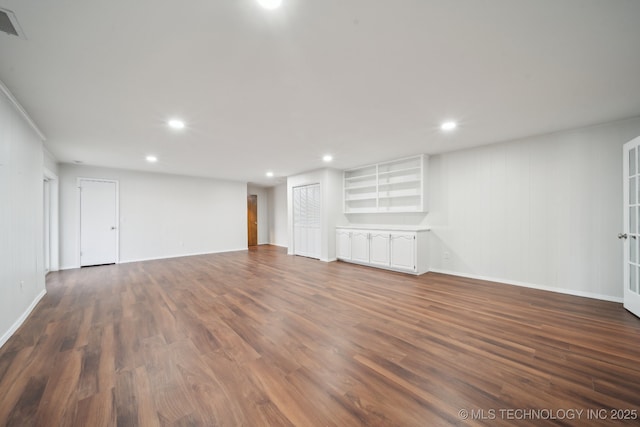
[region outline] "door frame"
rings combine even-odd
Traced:
[[[254,245],[249,245],[250,240],[249,231],[249,200],[255,197],[255,247],[259,245],[258,217],[258,195],[254,194],[247,194],[247,232],[248,236],[247,241],[247,246],[250,247]]]
[[[623,226],[622,228],[624,236],[623,241],[623,304],[624,308],[640,318],[640,288],[635,296],[631,302],[631,290],[629,290],[630,272],[629,264],[630,250],[630,243],[635,242],[640,235],[639,230],[640,226],[638,219],[638,214],[636,211],[636,228],[635,233],[631,233],[629,226],[629,154],[629,146],[638,146],[634,151],[634,160],[637,176],[640,166],[640,136],[625,143],[622,150],[623,164]],[[640,189],[636,187],[635,193],[636,203],[638,205],[638,197],[640,197]],[[636,277],[636,290],[640,285],[640,278]],[[636,253],[636,257],[640,257],[640,253]],[[636,181],[636,186],[640,183]]]
[[[78,214],[77,229],[77,263],[78,267],[81,267],[81,223],[82,217],[81,194],[81,181],[88,181],[113,183],[115,184],[116,198],[115,208],[116,224],[116,243],[115,264],[120,264],[119,243],[120,226],[119,203],[119,181],[117,180],[104,179],[100,178],[77,177],[76,185],[77,189],[77,210]]]
[[[59,270],[59,180],[57,175],[45,167],[43,170],[43,185],[46,180],[49,185],[49,204],[48,208],[49,222],[49,272]],[[43,252],[43,256],[46,249],[46,247]],[[45,270],[45,275],[48,273]],[[45,207],[45,213],[47,211]]]

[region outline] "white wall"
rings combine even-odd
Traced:
[[[61,231],[61,268],[79,268],[79,214],[77,177],[119,180],[120,224],[120,262],[125,262],[206,253],[247,249],[247,188],[245,183],[162,174],[140,172],[66,164],[59,165],[60,176]]]
[[[431,270],[451,273],[618,301],[622,299],[622,245],[616,236],[622,229],[622,145],[640,134],[640,117],[593,127],[578,129],[467,150],[432,156],[429,164],[430,212],[427,219],[432,227],[430,254]]]
[[[287,178],[287,203],[288,221],[287,225],[289,240],[288,253],[293,255],[293,243],[292,190],[294,187],[314,184],[320,184],[320,188],[322,201],[321,216],[321,254],[320,259],[323,261],[335,261],[335,225],[343,225],[347,223],[346,219],[342,213],[342,172],[335,169],[326,168],[292,176]]]
[[[269,244],[285,247],[288,247],[289,243],[287,224],[288,220],[287,197],[287,187],[286,182],[275,186],[268,189],[268,206],[269,212],[268,216],[269,220]]]
[[[19,105],[13,99],[2,84],[0,94],[0,347],[16,330],[45,292],[43,257],[43,153],[42,140]]]
[[[257,235],[258,245],[269,243],[269,215],[268,192],[267,188],[249,184],[247,187],[247,195],[257,195],[258,237]]]

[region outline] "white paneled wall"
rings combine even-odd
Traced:
[[[42,141],[24,114],[20,112],[15,100],[6,93],[4,86],[0,81],[0,146],[0,347],[21,324],[45,292],[43,233],[43,174],[44,166]]]
[[[619,301],[622,296],[622,246],[616,237],[622,226],[622,144],[640,134],[640,118],[612,123],[434,156],[430,157],[429,174],[430,210],[427,221],[432,228],[430,255],[431,270],[482,278]]]

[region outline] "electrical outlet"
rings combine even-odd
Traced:
[[[450,253],[447,251],[446,250],[443,254],[443,258],[446,262],[447,261],[450,259]]]

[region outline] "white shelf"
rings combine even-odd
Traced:
[[[346,182],[347,181],[351,181],[369,178],[376,178],[377,176],[377,174],[373,173],[375,174],[360,175],[348,177],[345,177]]]
[[[398,173],[415,172],[420,172],[421,168],[419,167],[413,167],[409,168],[406,168],[394,170],[384,171],[379,172],[378,175],[385,175]]]
[[[401,176],[390,178],[386,178],[385,181],[379,180],[378,185],[381,186],[385,186],[397,184],[410,183],[420,183],[422,179],[419,179],[419,175],[410,175],[408,176]]]
[[[404,189],[406,190],[401,190],[379,191],[378,194],[378,198],[390,198],[409,197],[413,197],[420,196],[420,193],[418,189]]]
[[[373,184],[365,184],[353,185],[345,186],[345,190],[353,190],[367,188],[376,188],[376,184],[375,183]]]
[[[365,200],[376,200],[376,193],[366,193],[364,194],[358,195],[353,195],[347,196],[346,200],[348,201]]]
[[[426,155],[416,156],[377,164],[344,171],[344,213],[405,212],[426,212]]]

